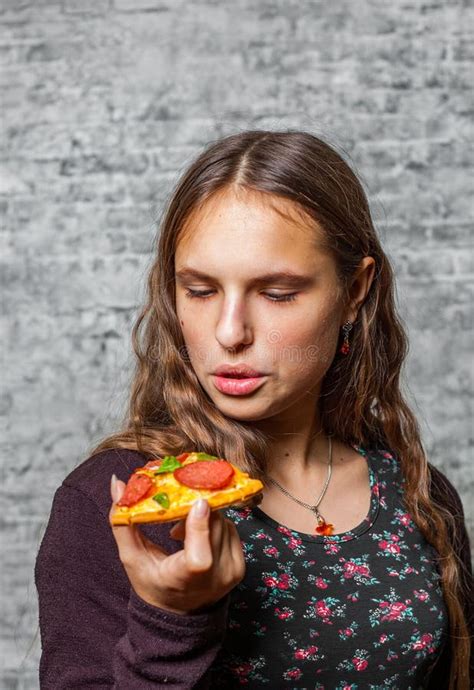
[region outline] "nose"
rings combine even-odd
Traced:
[[[248,313],[243,300],[233,299],[224,302],[222,308],[216,328],[216,338],[222,347],[231,350],[238,350],[242,345],[247,346],[253,341],[253,334],[251,326],[249,322]]]

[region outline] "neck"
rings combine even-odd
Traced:
[[[309,401],[306,405],[302,404],[292,418],[285,418],[280,415],[278,419],[262,420],[254,425],[266,433],[269,439],[269,449],[267,474],[284,485],[291,483],[291,478],[296,476],[300,478],[307,477],[326,469],[328,460],[328,438],[321,425],[318,412],[314,408],[314,401]]]

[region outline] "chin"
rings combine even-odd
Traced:
[[[227,417],[242,422],[256,422],[262,420],[267,419],[275,414],[275,410],[271,409],[264,402],[250,399],[245,400],[241,397],[234,400],[224,401],[212,401],[217,409]]]
[[[223,414],[227,417],[236,421],[243,422],[256,422],[267,418],[272,415],[265,413],[260,414],[256,413],[254,415],[242,413],[242,414],[231,413],[221,410]]]

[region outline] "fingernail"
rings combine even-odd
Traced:
[[[113,474],[111,478],[111,493],[113,501],[116,502],[117,500],[117,478],[115,474]]]
[[[201,498],[194,502],[192,508],[193,515],[200,518],[206,516],[208,509],[208,502],[204,499]]]

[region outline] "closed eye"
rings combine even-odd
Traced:
[[[262,293],[271,301],[276,303],[289,302],[295,300],[298,293],[292,293],[283,295],[277,294],[266,293]],[[213,290],[205,291],[198,291],[187,288],[185,293],[187,297],[192,298],[190,299],[196,298],[205,299],[211,296]]]

